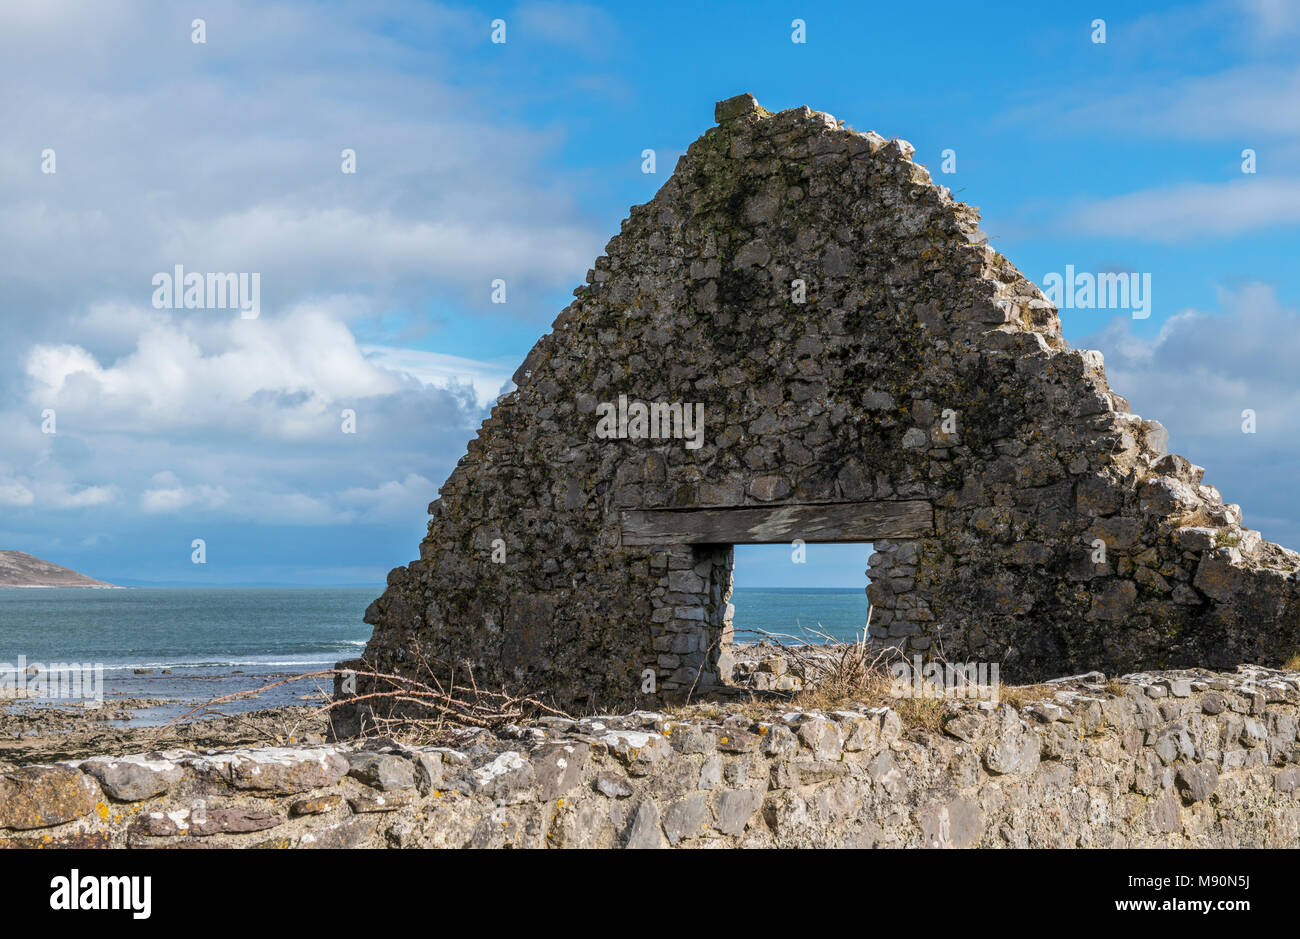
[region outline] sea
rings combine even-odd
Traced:
[[[861,638],[867,624],[868,602],[864,587],[850,588],[737,588],[733,591],[732,602],[735,608],[733,620],[736,642],[753,642],[762,639],[788,645],[806,642],[815,643],[826,641],[826,637],[842,641],[852,641]]]
[[[125,698],[168,699],[168,703],[133,713],[132,725],[167,722],[214,698],[257,689],[258,695],[218,706],[220,713],[232,713],[282,705],[312,703],[332,687],[332,678],[300,679],[282,684],[285,679],[325,669],[359,655],[372,629],[361,621],[366,608],[383,590],[375,587],[72,588],[0,589],[0,671],[14,676],[18,666],[102,666],[102,680],[86,678],[85,687],[98,687],[106,704]],[[737,643],[769,638],[786,643],[823,641],[822,635],[851,640],[862,633],[868,612],[865,592],[859,588],[737,588],[732,595]]]

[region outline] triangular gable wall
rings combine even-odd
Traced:
[[[1164,430],[1136,415],[1106,384],[1100,353],[1068,349],[1053,304],[979,235],[976,209],[955,201],[913,158],[910,144],[855,131],[807,107],[771,114],[746,95],[718,104],[718,125],[693,144],[654,199],[634,209],[547,336],[539,341],[435,501],[419,561],[391,572],[388,589],[366,614],[375,629],[365,660],[381,669],[414,674],[425,660],[491,687],[507,686],[580,710],[654,704],[711,689],[726,664],[732,544],[744,541],[875,540],[871,569],[872,636],[910,652],[1000,664],[1003,679],[1036,679],[1083,670],[1278,662],[1300,650],[1295,576],[1300,556],[1262,541],[1185,459],[1163,455]],[[662,405],[648,431],[671,436],[635,439],[637,403]],[[704,406],[699,447],[676,418],[693,413]]]

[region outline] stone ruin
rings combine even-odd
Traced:
[[[979,232],[977,211],[934,183],[906,141],[858,132],[807,106],[772,114],[744,94],[717,104],[717,124],[694,143],[652,201],[635,207],[549,333],[538,341],[440,492],[417,561],[395,570],[365,619],[375,627],[363,661],[383,671],[414,675],[427,660],[438,670],[471,668],[477,684],[520,690],[577,711],[647,706],[718,690],[728,680],[733,546],[742,543],[870,542],[870,637],[911,654],[1000,664],[1002,680],[1027,681],[1081,671],[1280,663],[1300,651],[1299,554],[1261,540],[1187,459],[1163,453],[1167,434],[1107,386],[1101,353],[1067,347],[1055,307]]]

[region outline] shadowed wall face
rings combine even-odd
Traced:
[[[1295,595],[1300,556],[1261,541],[1188,461],[1163,454],[1164,428],[1138,416],[1108,387],[1100,354],[1066,348],[1055,309],[978,231],[976,212],[933,183],[906,143],[852,130],[807,107],[771,114],[745,95],[718,104],[718,125],[694,143],[654,200],[632,212],[549,333],[538,342],[434,503],[419,560],[390,574],[388,589],[366,614],[376,629],[364,655],[375,666],[400,672],[472,670],[479,685],[508,686],[579,710],[655,704],[716,685],[730,628],[731,544],[755,542],[871,541],[872,637],[910,652],[1001,663],[1003,679],[1036,679],[1077,669],[1278,661],[1300,649]]]

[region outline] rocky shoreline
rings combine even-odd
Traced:
[[[125,753],[175,747],[207,748],[262,745],[280,739],[286,742],[323,741],[328,727],[312,706],[288,706],[194,720],[167,726],[131,725],[132,718],[172,701],[152,698],[125,698],[94,707],[28,707],[17,701],[0,702],[0,771],[36,763],[85,758],[105,753]]]
[[[186,730],[145,752],[105,745],[98,752],[0,770],[0,846],[205,847],[1074,847],[1285,847],[1300,842],[1300,673],[1245,666],[1229,673],[1190,669],[1111,678],[1095,673],[1004,692],[1001,701],[898,701],[898,707],[855,705],[819,710],[759,701],[699,704],[668,713],[643,711],[578,719],[546,718],[521,726],[456,731],[446,746],[417,746],[384,737],[330,742],[305,736],[279,746],[236,746],[234,725]]]

